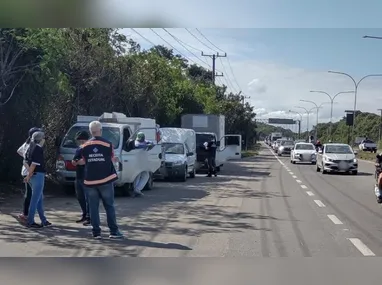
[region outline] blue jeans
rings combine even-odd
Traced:
[[[77,198],[81,208],[82,212],[82,217],[85,218],[89,218],[89,207],[87,190],[84,185],[83,180],[84,179],[76,179],[75,183],[76,191]]]
[[[40,219],[43,224],[47,222],[47,220],[44,213],[43,202],[43,192],[45,181],[45,173],[36,173],[31,177],[30,181],[32,189],[32,194],[30,202],[28,217],[28,224],[32,224],[35,223],[34,217],[37,210]]]
[[[107,223],[110,230],[110,234],[118,234],[119,232],[118,226],[116,220],[116,216],[114,204],[114,187],[113,182],[105,185],[92,187],[86,187],[85,191],[87,191],[88,196],[90,217],[92,228],[93,234],[97,235],[101,233],[100,222],[99,203],[101,199],[104,206],[107,218]]]

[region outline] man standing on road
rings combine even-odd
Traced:
[[[97,239],[101,239],[101,234],[99,208],[99,203],[101,199],[106,212],[108,226],[110,230],[109,238],[123,238],[122,234],[119,230],[116,220],[116,216],[114,204],[114,187],[113,182],[117,180],[118,177],[113,163],[117,161],[114,155],[113,145],[107,140],[102,137],[102,124],[98,121],[94,121],[89,124],[89,130],[92,136],[92,138],[81,146],[81,150],[78,155],[83,158],[77,164],[85,164],[85,172],[84,179],[85,191],[87,191],[89,204],[90,218],[92,227],[93,237]]]
[[[208,173],[207,177],[212,177],[212,175],[213,173],[215,177],[217,176],[216,167],[216,163],[215,161],[217,148],[217,144],[214,137],[209,142],[205,142],[204,145],[204,146],[208,153],[207,159],[208,163]]]
[[[77,162],[83,158],[79,154],[81,151],[81,146],[87,142],[90,138],[90,137],[87,131],[81,131],[76,134],[75,139],[79,147],[78,148],[72,162],[73,165],[76,166],[76,178],[75,183],[76,195],[82,211],[82,215],[81,219],[77,220],[76,223],[83,223],[84,226],[88,226],[90,223],[89,205],[87,191],[86,193],[84,183],[85,165],[78,165]]]

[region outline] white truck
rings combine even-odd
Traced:
[[[228,135],[225,134],[225,116],[221,115],[191,114],[184,114],[181,119],[181,127],[184,128],[193,129],[196,133],[196,171],[204,170],[208,167],[205,162],[207,158],[207,153],[203,145],[206,141],[210,141],[213,137],[215,139],[218,145],[218,149],[216,155],[216,166],[218,172],[227,160],[240,159],[241,157],[242,143],[242,139],[241,135],[232,134]]]
[[[359,149],[362,151],[368,151],[376,153],[377,151],[377,144],[371,140],[367,139],[364,139],[359,145]]]
[[[159,127],[153,119],[127,117],[123,114],[114,112],[112,113],[104,113],[101,117],[89,116],[78,116],[77,121],[68,131],[63,138],[56,137],[56,145],[58,148],[58,152],[56,164],[56,177],[67,193],[73,193],[73,188],[76,175],[75,168],[71,162],[77,147],[75,136],[78,131],[89,131],[88,128],[90,121],[99,120],[102,124],[103,130],[101,135],[113,143],[114,153],[119,160],[115,165],[118,176],[115,186],[121,189],[124,194],[128,194],[130,190],[150,190],[153,186],[153,175],[160,167],[164,160]],[[143,132],[147,139],[154,143],[153,147],[146,149],[134,149],[134,141],[138,132]]]
[[[270,144],[272,144],[277,140],[282,138],[282,133],[276,132],[272,133],[271,132],[270,139]]]
[[[154,175],[157,178],[177,178],[184,182],[186,181],[188,177],[195,178],[196,170],[195,166],[196,160],[196,135],[195,131],[191,129],[175,128],[160,128],[162,146],[164,150],[164,163]]]

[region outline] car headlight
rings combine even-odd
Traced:
[[[173,162],[173,165],[181,165],[184,163],[181,161],[177,161]]]
[[[354,158],[353,161],[355,163],[357,163],[358,162],[356,158]]]
[[[327,157],[325,157],[325,160],[329,162],[333,162],[333,159],[331,159]]]

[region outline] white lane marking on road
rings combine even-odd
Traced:
[[[302,187],[300,188],[307,189],[308,189],[308,187],[304,185],[299,185]]]
[[[315,203],[320,207],[327,207],[319,200],[314,200]]]
[[[330,220],[335,224],[338,225],[342,225],[343,223],[334,215],[327,215]]]
[[[288,172],[292,175],[294,175],[294,173],[292,172]]]
[[[303,182],[300,180],[296,180],[297,183],[301,184]]]
[[[292,177],[296,179],[298,177],[294,175]]]
[[[348,238],[349,241],[365,256],[375,256],[375,255],[360,239],[356,238]]]
[[[306,195],[313,196],[314,196],[314,193],[310,191],[305,192],[308,194]]]

